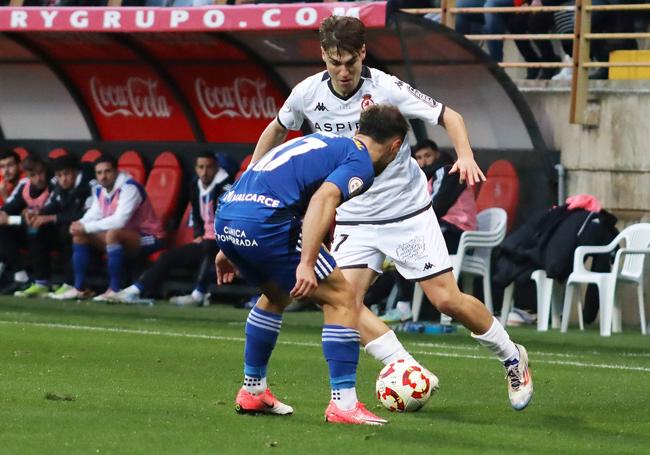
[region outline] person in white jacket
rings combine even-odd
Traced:
[[[149,254],[161,248],[164,233],[161,222],[155,213],[144,188],[127,174],[119,171],[116,160],[111,156],[103,155],[94,162],[96,179],[98,184],[93,191],[92,205],[81,219],[71,224],[70,232],[73,237],[73,255],[74,285],[59,290],[51,297],[61,300],[84,298],[91,294],[85,288],[85,281],[90,258],[91,248],[106,252],[109,276],[109,286],[106,292],[93,299],[97,301],[109,301],[120,290],[125,257],[140,254]]]

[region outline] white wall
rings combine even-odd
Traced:
[[[72,98],[60,81],[44,64],[0,64],[0,126],[6,139],[48,139],[91,140],[91,135],[84,119]]]

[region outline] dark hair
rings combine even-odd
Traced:
[[[455,162],[455,160],[451,154],[445,151],[439,151],[439,156],[437,160],[435,160],[439,163],[446,165],[453,165]]]
[[[54,172],[56,172],[69,169],[76,170],[78,165],[76,158],[70,155],[64,155],[51,160],[52,167]]]
[[[386,104],[375,104],[362,111],[360,118],[358,133],[366,135],[379,143],[383,143],[395,137],[404,138],[409,130],[409,124],[397,107]]]
[[[46,172],[47,168],[45,163],[42,159],[37,156],[29,155],[21,162],[21,166],[24,171],[29,173],[38,172],[39,169]]]
[[[11,150],[2,150],[4,151],[0,151],[0,160],[3,160],[8,158],[12,158],[14,159],[16,163],[20,163],[20,157],[15,151]]]
[[[196,160],[194,161],[198,161],[199,158],[211,159],[215,161],[216,163],[218,160],[216,154],[212,152],[208,151],[202,151],[196,155]]]
[[[101,154],[93,163],[93,165],[95,168],[98,164],[103,163],[110,163],[114,169],[118,169],[118,166],[116,158],[110,155],[105,154]]]
[[[439,151],[438,146],[433,140],[429,139],[424,139],[419,141],[412,147],[411,151],[412,155],[413,155],[418,151],[425,148],[430,148],[435,151],[437,152]]]
[[[338,54],[343,50],[353,54],[360,52],[365,42],[365,27],[362,21],[357,18],[346,16],[336,16],[332,15],[321,22],[319,29],[319,36],[321,47],[326,51],[335,48]]]

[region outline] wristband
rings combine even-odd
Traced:
[[[11,225],[20,225],[22,224],[22,220],[21,216],[15,215],[13,216],[9,216],[8,219],[8,224]]]

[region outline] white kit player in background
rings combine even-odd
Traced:
[[[511,405],[516,410],[524,409],[532,398],[533,386],[525,348],[512,342],[502,326],[478,299],[460,292],[454,277],[445,243],[432,208],[424,174],[410,154],[409,144],[404,143],[396,158],[375,181],[372,187],[362,195],[338,206],[332,253],[348,281],[355,287],[358,303],[362,307],[365,293],[381,271],[381,266],[386,256],[393,260],[399,273],[407,279],[419,282],[429,300],[438,310],[463,324],[477,341],[491,351],[504,364]],[[252,160],[253,164],[272,148],[283,142],[289,130],[299,130],[305,120],[314,132],[330,132],[351,137],[355,133],[361,111],[373,104],[385,103],[397,106],[405,117],[444,126],[459,157],[450,172],[458,172],[461,180],[471,185],[485,178],[474,159],[464,122],[461,115],[395,77],[363,65],[366,56],[365,27],[360,20],[350,17],[332,16],[322,21],[319,32],[322,56],[327,70],[306,78],[295,87],[274,120],[267,127],[259,139]],[[393,331],[364,306],[359,322],[361,341],[370,355],[385,364],[401,359],[417,363],[401,344]],[[435,386],[439,381],[431,374]]]

